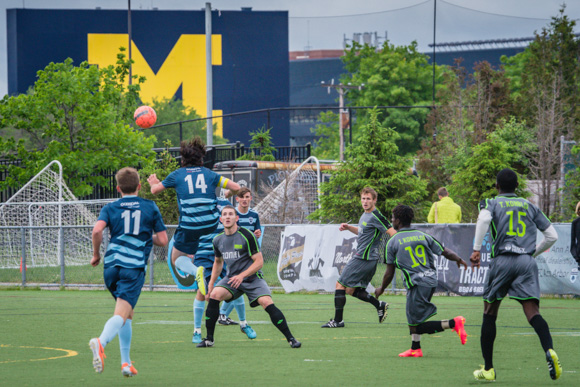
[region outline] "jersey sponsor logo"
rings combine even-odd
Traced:
[[[130,207],[139,206],[139,202],[122,202],[121,201],[120,206],[125,207]]]
[[[231,259],[236,260],[234,259],[239,259],[240,257],[239,251],[234,251],[232,252],[223,252],[223,259]]]
[[[367,222],[364,222],[363,220],[362,224],[363,226],[367,226]]]
[[[525,254],[526,252],[525,248],[522,248],[514,245],[508,244],[504,246],[504,250],[508,252],[513,252],[519,254]]]
[[[432,277],[436,276],[436,272],[434,270],[430,269],[422,272],[419,272],[418,275],[420,277]]]
[[[236,249],[242,249],[243,247],[243,245],[239,244],[235,244],[234,247]]]

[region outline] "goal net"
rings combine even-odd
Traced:
[[[262,188],[267,194],[254,208],[260,215],[261,224],[270,224],[308,223],[306,217],[318,208],[318,200],[321,175],[320,170],[320,165],[315,156],[310,157],[297,167],[296,164],[288,164],[287,170],[281,171],[286,177],[275,187],[267,186]]]
[[[64,182],[62,175],[62,165],[57,161],[52,161],[6,202],[0,205],[0,268],[16,268],[20,267],[24,249],[27,267],[59,266],[62,259],[69,265],[87,265],[92,255],[92,227],[95,223],[102,207],[113,200],[85,201],[78,201]]]

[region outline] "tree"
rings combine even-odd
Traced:
[[[322,112],[319,119],[322,123],[318,125],[314,128],[310,130],[318,136],[319,136],[319,139],[315,141],[312,153],[315,156],[320,159],[327,160],[339,160],[340,156],[339,131],[339,123],[338,114],[331,111],[326,112]]]
[[[423,214],[428,206],[424,201],[426,193],[426,182],[409,173],[408,161],[397,155],[398,148],[395,141],[400,137],[393,129],[382,126],[376,108],[369,116],[369,122],[361,128],[359,143],[347,147],[345,151],[346,161],[340,164],[337,170],[333,171],[330,181],[321,184],[321,190],[323,194],[320,198],[321,208],[310,215],[309,218],[328,222],[355,222],[360,216],[361,211],[360,198],[360,191],[367,186],[373,187],[378,192],[377,208],[387,215],[398,203],[404,203],[415,207],[419,214]]]
[[[139,102],[140,85],[146,79],[135,76],[133,85],[124,86],[130,64],[121,48],[116,65],[100,69],[85,62],[75,68],[70,58],[61,63],[50,63],[45,69],[38,72],[38,79],[29,93],[13,97],[5,97],[0,104],[1,126],[23,130],[30,139],[29,148],[25,146],[24,139],[0,138],[0,157],[16,160],[21,159],[21,165],[2,166],[9,171],[10,179],[0,183],[0,189],[8,185],[17,186],[24,183],[51,161],[56,159],[61,162],[70,188],[75,195],[82,196],[92,193],[94,185],[104,185],[108,181],[96,172],[103,170],[116,170],[125,166],[143,166],[153,161],[155,154],[152,149],[155,138],[145,136],[143,132],[135,130],[128,124],[133,121],[132,115]]]
[[[270,134],[271,128],[267,129],[264,127],[252,132],[250,132],[251,140],[250,152],[238,158],[238,160],[250,160],[273,161],[277,161],[273,154],[275,149],[272,143],[272,138]]]

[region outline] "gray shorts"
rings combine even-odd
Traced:
[[[366,288],[371,281],[376,271],[378,260],[365,260],[354,258],[352,258],[345,266],[338,280],[339,283],[344,286],[350,288]]]
[[[512,255],[504,254],[493,258],[490,265],[489,276],[484,290],[483,297],[485,301],[490,302],[501,300],[508,294],[510,298],[519,300],[540,299],[540,290],[537,264],[534,258],[529,255]]]
[[[437,307],[430,301],[435,291],[436,287],[414,286],[407,290],[406,312],[408,325],[413,326],[419,325],[437,313]]]
[[[252,275],[244,280],[236,290],[228,284],[230,277],[226,276],[216,284],[216,287],[222,287],[228,290],[232,295],[232,299],[227,301],[235,300],[240,297],[245,293],[247,297],[251,307],[256,307],[259,305],[258,300],[260,297],[267,296],[271,296],[271,291],[265,280],[256,275]]]

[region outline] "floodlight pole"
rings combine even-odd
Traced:
[[[205,3],[205,17],[206,49],[206,83],[207,105],[207,115],[208,119],[206,124],[207,128],[206,143],[208,145],[213,145],[213,124],[212,120],[213,110],[213,91],[212,68],[212,36],[211,3]]]
[[[131,11],[131,0],[128,0],[128,49],[129,71],[129,77],[128,84],[131,85],[132,83],[132,62],[131,64],[132,56],[132,48],[131,50],[132,42],[132,32]]]

